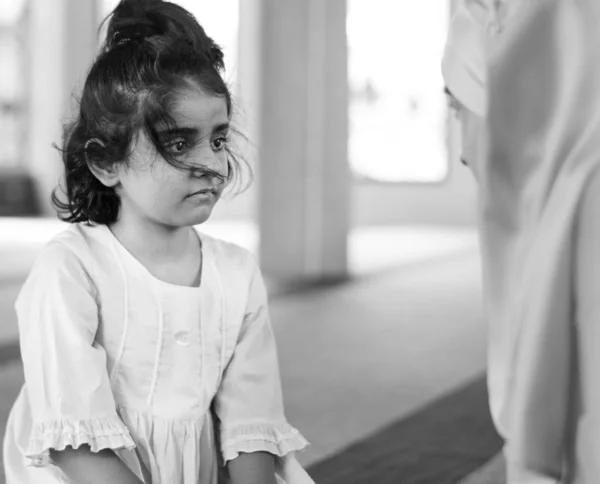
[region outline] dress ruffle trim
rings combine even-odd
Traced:
[[[98,452],[104,449],[110,449],[114,450],[123,449],[131,450],[135,448],[135,444],[128,430],[121,420],[117,416],[113,417],[84,420],[58,420],[39,423],[34,426],[26,453],[26,457],[30,460],[30,466],[41,467],[51,464],[50,449],[60,451],[69,446],[76,449],[85,444],[89,445],[92,452]]]
[[[279,423],[275,424],[267,423],[258,423],[235,426],[221,429],[221,449],[224,462],[229,461],[237,457],[240,453],[267,452],[277,456],[282,457],[290,453],[304,449],[309,445],[308,441],[301,435],[299,431],[287,423]]]

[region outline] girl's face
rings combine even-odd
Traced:
[[[198,89],[187,91],[179,97],[170,114],[175,124],[175,130],[162,141],[167,150],[179,160],[189,166],[205,167],[220,174],[220,178],[194,171],[177,169],[165,161],[145,134],[141,131],[134,142],[132,153],[127,163],[117,165],[118,182],[116,189],[121,201],[119,218],[139,217],[167,227],[180,227],[201,224],[208,219],[225,186],[228,173],[227,155],[225,151],[229,125],[225,98],[207,94]]]

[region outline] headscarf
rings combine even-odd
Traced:
[[[572,452],[569,431],[573,424],[574,337],[575,313],[573,290],[574,255],[578,207],[588,181],[600,163],[600,3],[595,0],[507,0],[502,31],[488,41],[488,81],[487,154],[484,158],[480,175],[480,228],[486,298],[490,320],[490,352],[489,381],[492,409],[498,428],[506,440],[505,452],[508,466],[508,482],[533,482],[530,476],[537,476],[535,482],[553,483],[564,477],[566,457]]]
[[[479,154],[476,160],[469,160],[473,173],[478,180],[478,220],[482,261],[484,303],[486,308],[486,319],[489,328],[488,347],[488,388],[490,396],[490,406],[492,417],[499,433],[504,436],[503,426],[500,420],[500,411],[506,399],[506,366],[504,362],[508,348],[505,333],[507,306],[510,302],[508,293],[510,272],[512,240],[516,227],[505,225],[501,218],[491,215],[490,210],[482,211],[482,204],[499,204],[509,212],[516,208],[511,205],[515,201],[510,197],[498,196],[494,190],[493,198],[488,194],[489,176],[485,175],[483,180],[479,180],[482,162],[487,165],[487,132],[481,131],[481,139],[469,141],[476,143]],[[491,0],[458,0],[450,24],[447,42],[442,63],[442,72],[446,85],[456,99],[469,111],[483,120],[487,115],[488,94],[487,77],[487,46],[491,38],[499,32],[497,10]]]
[[[485,47],[485,40],[490,13],[489,0],[460,0],[457,5],[451,20],[446,45],[442,62],[442,73],[447,87],[458,100],[468,109],[484,119],[487,109],[486,80]]]

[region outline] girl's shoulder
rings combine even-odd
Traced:
[[[73,294],[72,288],[77,287],[95,294],[95,287],[93,275],[95,265],[85,233],[78,225],[74,224],[69,226],[51,238],[38,253],[29,273],[20,290],[16,302],[16,307],[26,305],[50,292],[56,297],[60,294]]]
[[[237,244],[214,237],[198,231],[199,236],[202,241],[204,251],[206,255],[212,256],[219,270],[232,270],[238,273],[245,272],[252,274],[258,267],[257,261],[255,255],[247,249]]]
[[[29,277],[39,274],[70,271],[71,270],[89,272],[94,264],[94,253],[103,243],[99,240],[100,230],[96,227],[79,224],[71,224],[51,238],[40,251],[36,258]]]

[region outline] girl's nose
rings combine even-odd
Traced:
[[[213,169],[205,165],[192,170],[191,174],[194,178],[201,179],[213,185],[213,186],[217,186],[223,183],[227,180],[227,172],[221,169]]]
[[[211,183],[214,187],[220,185],[226,182],[228,178],[228,162],[215,164],[217,163],[206,164],[206,163],[198,165],[196,169],[192,170],[192,176],[196,178],[200,178],[207,182]]]
[[[227,179],[227,175],[222,173],[223,172],[215,172],[215,174],[205,174],[205,178],[210,182],[212,186],[217,187],[226,183]]]
[[[198,177],[213,178],[217,178],[216,183],[220,183],[228,177],[229,167],[227,156],[223,156],[222,154],[216,153],[211,150],[206,150],[197,160],[197,170],[194,170],[194,175]]]

